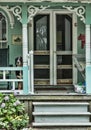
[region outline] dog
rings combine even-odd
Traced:
[[[15,63],[16,67],[22,67],[23,65],[23,60],[21,56],[20,57],[16,57],[15,59]],[[17,71],[15,72],[17,79],[22,79],[22,71]],[[23,87],[23,86],[22,82],[18,82],[18,88],[20,91]]]

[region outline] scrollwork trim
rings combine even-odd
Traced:
[[[79,18],[80,16],[80,20],[84,22],[82,23],[85,23],[85,17],[84,16],[85,12],[85,8],[82,6],[81,6],[74,8],[71,6],[63,6],[63,8],[65,8],[72,12],[75,12],[76,13]]]
[[[14,7],[13,7],[10,9],[13,13],[15,17],[16,15],[17,19],[18,20],[21,22],[22,22],[22,19],[21,14],[22,10],[20,6],[16,6]]]
[[[33,6],[29,6],[28,9],[28,14],[29,14],[28,18],[28,22],[33,19],[33,18],[37,13],[42,11],[49,7],[50,6],[43,6],[37,7]]]

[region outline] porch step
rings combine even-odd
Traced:
[[[36,85],[34,86],[35,88],[35,93],[65,93],[74,92],[74,86],[71,84],[69,85],[65,84],[67,85],[38,85],[40,86]]]
[[[68,127],[72,126],[73,127],[78,126],[83,127],[87,127],[91,126],[90,118],[91,114],[88,110],[89,103],[85,102],[70,102],[64,101],[66,102],[33,102],[34,109],[33,114],[32,112],[34,118],[34,122],[31,124],[35,127],[55,127],[53,126],[60,127],[65,127],[69,126]]]
[[[34,112],[87,112],[88,111],[88,107],[89,103],[85,102],[84,103],[82,102],[33,102],[34,108]]]
[[[84,113],[79,112],[73,113],[75,112],[67,112],[63,113],[57,112],[33,112],[33,115],[38,116],[49,116],[47,115],[52,116],[54,115],[55,117],[56,115],[61,116],[59,115],[64,116],[75,116],[80,115],[84,116],[88,115],[86,116],[90,115],[91,115],[91,113],[89,112],[82,112]]]
[[[69,113],[65,112],[67,113],[62,112],[64,113],[56,112],[43,112],[45,113],[39,112],[40,113],[36,112],[32,114],[35,116],[35,123],[37,120],[40,124],[40,122],[43,123],[43,122],[48,123],[46,122],[53,123],[54,121],[54,124],[56,119],[56,122],[61,122],[62,123],[66,122],[70,123],[74,123],[77,122],[75,123],[79,122],[77,123],[81,122],[81,123],[85,122],[86,123],[87,122],[88,124],[89,120],[89,115],[91,115],[90,113],[70,113],[72,112]]]
[[[33,123],[33,126],[36,127],[36,126],[39,127],[50,127],[50,126],[54,127],[52,126],[57,127],[59,126],[64,127],[62,126],[67,127],[75,127],[76,126],[83,127],[81,126],[86,127],[86,126],[89,127],[90,126],[91,128],[91,123],[87,123],[83,122],[85,123]]]

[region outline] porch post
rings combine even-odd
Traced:
[[[23,25],[22,29],[23,33],[22,31],[23,41],[23,90],[24,94],[28,94],[28,68],[27,57],[28,51],[28,47],[27,43],[28,45],[27,34],[27,24],[23,24],[22,27]]]
[[[29,92],[28,87],[28,61],[27,57],[28,53],[28,40],[27,27],[28,20],[27,15],[27,6],[28,5],[24,4],[22,6],[22,36],[23,44],[22,48],[23,54],[23,92],[24,94],[28,94],[28,90]]]
[[[87,94],[91,94],[91,52],[90,39],[90,24],[86,25],[86,92]]]
[[[23,90],[24,94],[28,94],[28,67],[27,58],[28,50],[28,46],[27,33],[27,24],[23,24],[22,27],[23,25],[22,29],[23,41]]]
[[[27,66],[27,57],[28,51],[28,47],[27,42],[28,44],[27,35],[27,24],[23,24],[23,28],[22,31],[23,29],[22,35],[23,33],[23,66]]]

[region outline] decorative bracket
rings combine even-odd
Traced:
[[[28,9],[29,16],[28,17],[28,22],[33,19],[33,18],[37,13],[42,11],[49,7],[50,6],[43,6],[37,7],[33,6],[29,6]]]
[[[50,6],[45,7],[47,6],[34,7],[36,6],[29,6],[28,9],[28,15],[29,13],[28,19],[28,23],[31,19],[32,21],[32,19],[37,13],[42,11],[49,7]],[[18,19],[21,23],[22,21],[22,16],[21,18],[22,8],[20,6],[17,6],[13,7],[9,10],[13,12],[14,16],[18,17],[17,18],[17,21]]]
[[[84,22],[82,23],[85,23],[85,17],[84,16],[85,12],[85,8],[83,6],[75,7],[77,8],[72,8],[72,6],[67,7],[69,6],[65,7],[67,6],[63,6],[63,8],[65,8],[72,12],[76,12],[77,16],[81,18],[79,19]]]
[[[17,18],[17,21],[18,19],[21,23],[22,21],[21,14],[22,10],[20,6],[16,6],[14,7],[13,7],[10,9]]]

